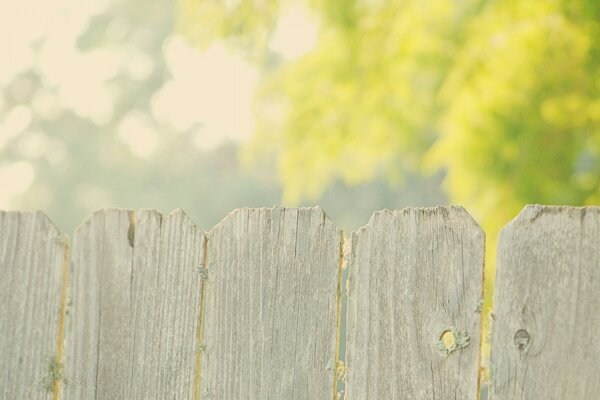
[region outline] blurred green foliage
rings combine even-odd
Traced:
[[[276,155],[287,201],[294,202],[304,198],[317,198],[325,188],[338,178],[351,185],[383,176],[392,181],[401,180],[408,170],[414,173],[446,171],[445,185],[451,201],[465,205],[492,235],[527,203],[587,204],[600,202],[598,155],[600,151],[600,40],[600,3],[596,1],[544,0],[531,1],[451,0],[313,0],[308,3],[319,25],[318,43],[314,50],[291,62],[278,62],[267,46],[279,11],[295,1],[287,0],[180,0],[179,29],[191,41],[202,46],[218,38],[244,51],[267,71],[256,105],[257,131],[249,153],[256,158],[270,152]]]

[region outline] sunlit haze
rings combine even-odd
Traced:
[[[26,132],[34,115],[43,120],[57,118],[62,112],[69,111],[100,126],[109,122],[114,116],[118,92],[113,81],[116,75],[125,71],[133,80],[144,81],[153,73],[157,60],[135,47],[126,43],[113,44],[124,37],[130,28],[124,19],[114,18],[107,25],[104,34],[110,44],[89,50],[81,50],[78,41],[93,19],[110,5],[109,1],[60,0],[49,2],[38,0],[25,0],[18,2],[3,2],[0,6],[0,49],[5,56],[0,64],[0,91],[24,71],[35,70],[42,79],[41,87],[33,94],[30,102],[5,109],[8,105],[0,97],[0,149]],[[184,39],[173,33],[164,40],[162,54],[170,76],[150,100],[152,116],[136,110],[126,111],[117,126],[116,136],[129,148],[132,157],[147,158],[159,150],[162,136],[152,118],[179,131],[195,130],[194,144],[201,150],[209,150],[227,141],[240,142],[251,136],[254,127],[252,100],[260,78],[257,70],[240,55],[220,43],[214,43],[202,51],[190,46]],[[303,8],[297,6],[287,10],[275,29],[271,47],[285,58],[297,58],[313,48],[316,41],[316,26]],[[34,166],[27,160],[7,160],[0,157],[0,207],[10,207],[13,195],[24,192],[35,181]],[[52,151],[46,131],[29,137],[20,147],[25,155],[33,155],[45,147],[45,152]]]

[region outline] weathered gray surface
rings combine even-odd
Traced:
[[[67,240],[43,213],[7,212],[0,212],[0,399],[52,399],[54,394],[54,379],[60,372],[58,362],[61,303],[61,292]]]
[[[201,376],[200,399],[268,399],[305,400],[332,399],[336,345],[337,297],[341,232],[320,208],[276,209],[246,209],[234,211],[209,233],[208,250],[208,282],[206,286],[203,331],[203,352],[201,358]]]
[[[598,340],[600,327],[600,208],[549,207],[527,206],[518,217],[502,230],[499,241],[494,306],[491,364],[492,395],[494,399],[600,399],[600,347]]]
[[[165,217],[155,211],[143,210],[135,213],[122,210],[103,210],[96,213],[81,226],[74,235],[71,275],[71,299],[65,345],[67,354],[65,370],[67,381],[64,399],[192,399],[195,391],[201,295],[201,283],[204,248],[204,235],[183,212],[177,211]]]
[[[479,307],[482,295],[482,281],[484,258],[484,234],[465,210],[459,207],[437,207],[421,209],[410,208],[398,211],[384,211],[375,213],[367,226],[352,235],[352,246],[349,257],[346,363],[348,370],[346,389],[346,400],[377,399],[476,399],[478,388],[478,357],[480,338],[480,316]],[[440,351],[438,340],[444,331],[452,328],[465,331],[469,338],[469,344],[445,356]]]

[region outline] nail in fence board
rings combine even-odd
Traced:
[[[334,390],[334,371],[336,352],[336,331],[341,232],[320,208],[305,208],[297,209],[276,208],[272,209],[243,209],[234,211],[209,233],[208,246],[208,279],[205,292],[200,399],[284,399],[305,400],[332,399]]]
[[[78,228],[73,239],[72,267],[70,272],[71,302],[68,307],[65,372],[67,380],[64,399],[186,399],[193,398],[196,388],[196,371],[201,297],[204,235],[182,211],[176,211],[166,216],[150,210],[136,212],[121,210],[103,210],[96,213]]]
[[[61,291],[67,242],[66,236],[60,233],[43,213],[7,212],[0,212],[0,399],[50,399],[54,397],[55,379],[60,377],[59,330],[61,310]]]
[[[376,399],[476,399],[478,395],[478,367],[484,251],[484,233],[462,207],[437,207],[421,209],[412,208],[396,211],[384,211],[375,213],[367,226],[353,234],[349,259],[346,361],[348,372],[345,398],[349,400]]]
[[[492,334],[491,363],[492,399],[600,399],[600,347],[597,342],[600,328],[600,209],[594,207],[584,208],[527,206],[520,215],[501,231],[499,240]]]

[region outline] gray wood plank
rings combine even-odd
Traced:
[[[201,399],[277,399],[300,400],[332,399],[334,391],[334,369],[336,353],[336,326],[338,318],[341,232],[320,208],[237,209],[209,232],[208,247],[208,282],[206,286],[203,331],[203,351],[201,357]]]
[[[347,377],[345,398],[351,400],[378,399],[476,399],[478,395],[478,370],[483,272],[484,260],[484,233],[462,207],[437,207],[433,208],[410,208],[397,211],[382,211],[374,214],[368,225],[352,235],[350,253],[348,259],[348,298],[346,356]]]
[[[96,213],[79,227],[74,236],[71,277],[71,302],[67,321],[65,374],[68,379],[64,399],[192,399],[197,389],[196,367],[199,354],[199,328],[205,236],[183,212],[177,211],[166,216],[151,210],[135,212],[123,210],[103,210]]]
[[[61,233],[43,213],[9,212],[0,212],[0,399],[50,399],[58,389],[62,373],[60,351],[62,290],[68,242],[67,237]]]
[[[600,399],[600,347],[597,341],[600,326],[600,209],[595,207],[584,208],[527,206],[520,215],[501,231],[498,250],[491,351],[491,394],[493,399]]]

